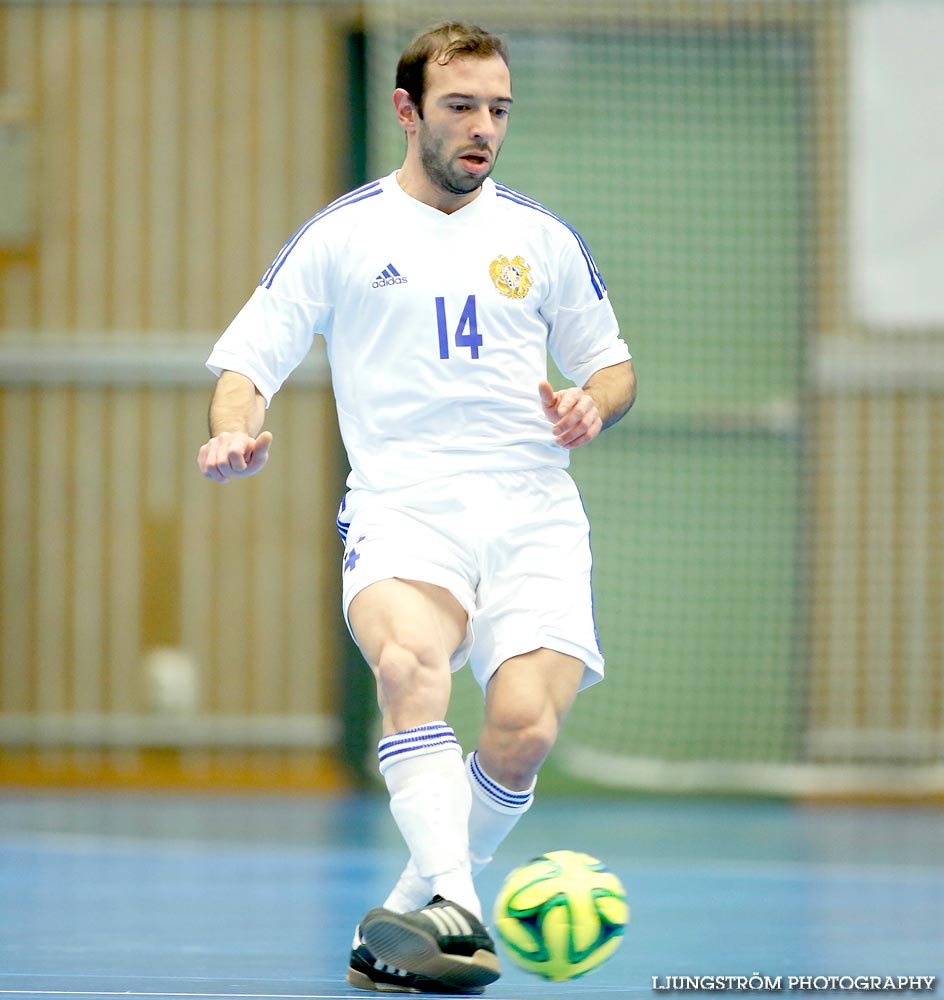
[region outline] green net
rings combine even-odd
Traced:
[[[831,443],[823,440],[813,357],[823,325],[843,325],[828,305],[843,290],[836,274],[843,221],[830,197],[843,170],[842,120],[847,100],[845,40],[849,7],[835,0],[816,2],[668,1],[657,3],[582,3],[459,4],[449,15],[469,17],[508,37],[516,107],[495,177],[546,204],[582,232],[601,269],[640,377],[639,401],[631,415],[571,461],[593,525],[596,613],[607,662],[607,680],[579,698],[554,759],[563,769],[605,784],[653,787],[715,787],[778,791],[852,790],[901,784],[903,769],[937,786],[944,757],[939,661],[917,666],[934,706],[920,753],[880,751],[870,737],[908,728],[903,715],[870,719],[854,648],[838,649],[827,640],[870,611],[835,586],[818,602],[837,558],[822,526],[836,516],[836,497],[818,500]],[[369,7],[371,176],[388,172],[402,157],[403,139],[390,110],[393,68],[405,42],[441,12],[423,3],[379,3]],[[451,720],[472,745],[481,706],[468,678],[458,679]],[[849,711],[829,700],[838,683],[863,703]],[[901,664],[892,658],[881,668],[891,685]]]

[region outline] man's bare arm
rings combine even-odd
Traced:
[[[272,437],[271,433],[262,431],[265,415],[265,400],[252,381],[244,375],[225,370],[219,378],[210,404],[208,420],[211,438],[199,449],[198,464],[203,475],[214,482],[227,483],[230,479],[250,476],[260,471],[267,461]]]
[[[620,420],[633,404],[636,394],[636,378],[632,362],[628,360],[597,371],[582,388],[573,387],[555,392],[549,382],[539,383],[539,395],[546,418],[554,424],[552,430],[558,444],[570,450],[590,442],[603,430]]]
[[[583,388],[593,398],[602,421],[602,429],[606,429],[620,420],[631,409],[636,397],[636,377],[632,361],[630,360],[600,370],[593,375]]]

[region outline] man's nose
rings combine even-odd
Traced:
[[[476,141],[486,143],[490,143],[495,135],[495,124],[490,109],[486,107],[476,112],[470,126],[470,137]]]

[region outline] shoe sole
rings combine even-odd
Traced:
[[[394,984],[378,983],[371,979],[365,974],[353,968],[349,968],[346,978],[347,983],[353,987],[367,991],[407,994],[419,994],[421,990],[411,987],[401,987]]]
[[[498,958],[494,953],[480,948],[470,957],[450,954],[441,951],[435,936],[402,919],[399,914],[387,913],[374,918],[361,927],[362,940],[376,957],[387,964],[450,986],[468,990],[483,987],[497,980],[501,974]]]
[[[437,993],[458,996],[478,996],[484,993],[484,987],[463,989],[450,986],[442,982],[442,989],[437,989],[434,983],[430,982],[428,986],[422,989],[409,986],[402,986],[392,983],[376,982],[367,975],[350,966],[345,980],[349,985],[360,990],[387,993],[410,994],[422,994]]]

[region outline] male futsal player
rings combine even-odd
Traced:
[[[354,986],[379,991],[479,993],[501,973],[472,880],[532,802],[536,776],[578,691],[602,678],[603,664],[592,613],[588,522],[577,490],[566,470],[570,450],[588,443],[627,412],[635,397],[635,376],[600,274],[581,236],[537,202],[489,179],[505,137],[513,95],[503,40],[475,26],[446,22],[416,37],[400,58],[393,101],[407,147],[401,168],[332,202],[293,234],[213,350],[207,364],[219,377],[210,410],[210,440],[200,449],[199,465],[206,478],[220,482],[257,473],[267,461],[272,435],[262,430],[266,406],[319,334],[326,339],[340,426],[352,470],[337,522],[346,546],[342,563],[343,607],[351,631],[375,676],[383,723],[378,762],[389,791],[391,811],[409,849],[410,860],[385,904],[366,914],[355,936],[348,979]],[[452,671],[468,662],[484,692],[486,711],[478,746],[465,760],[446,718]],[[573,386],[556,392],[546,380],[548,350]]]

